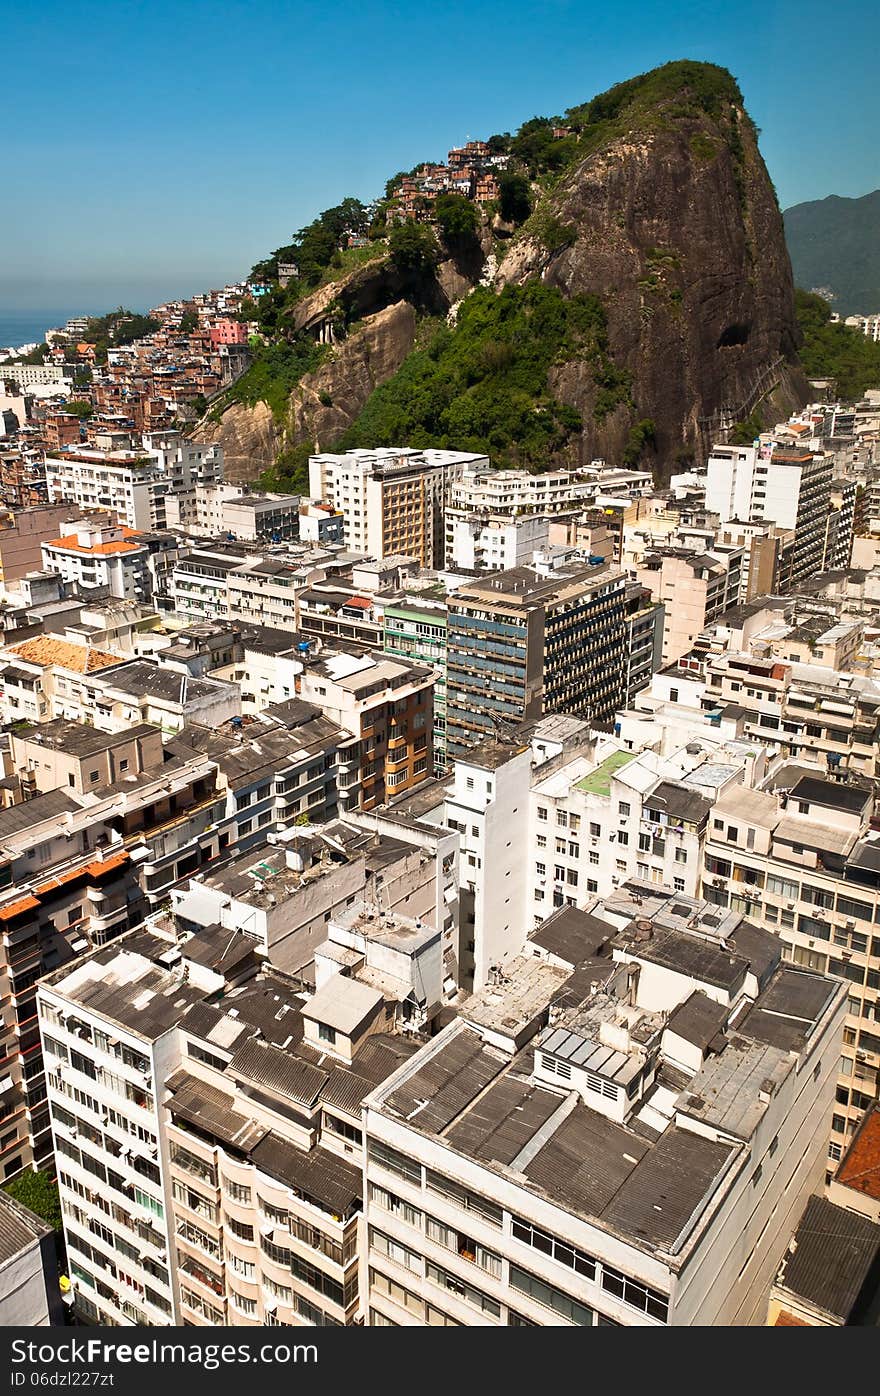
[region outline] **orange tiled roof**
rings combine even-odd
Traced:
[[[44,667],[55,665],[83,674],[93,672],[123,662],[125,656],[62,640],[50,635],[41,635],[25,641],[11,648],[8,652],[27,662]]]
[[[19,900],[0,909],[0,920],[9,920],[13,918],[17,915],[39,906],[39,900],[29,894]]]
[[[880,1107],[875,1105],[864,1117],[848,1151],[837,1171],[834,1180],[874,1199],[880,1200]]]
[[[778,1314],[774,1326],[810,1326],[806,1321],[793,1315],[789,1312],[781,1309]]]
[[[90,555],[109,555],[135,551],[139,545],[134,542],[121,540],[87,546],[80,544],[76,535],[69,535],[47,541],[46,546],[64,549]],[[126,538],[134,538],[138,536],[136,530],[125,527],[121,530]]]

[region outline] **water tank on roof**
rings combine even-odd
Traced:
[[[590,554],[588,560],[589,565],[600,565],[604,563],[605,559],[601,555]]]
[[[302,654],[308,654],[310,647],[310,643],[307,641],[302,641],[297,644],[297,651]]]

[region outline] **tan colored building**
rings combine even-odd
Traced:
[[[12,513],[10,526],[0,528],[0,582],[7,585],[20,579],[28,573],[40,570],[43,565],[41,549],[43,543],[58,536],[60,529],[78,515],[78,511],[68,503],[61,502],[17,510]],[[91,521],[103,521],[111,524],[116,522],[116,511],[102,509],[91,512],[88,516]]]
[[[741,553],[738,549],[726,555],[711,553],[700,554],[681,548],[665,548],[646,555],[642,564],[635,568],[636,578],[664,608],[664,625],[662,659],[664,665],[674,662],[691,649],[697,636],[714,619],[736,602],[739,591]]]
[[[79,794],[121,782],[146,770],[161,767],[164,758],[161,734],[158,728],[147,724],[140,724],[115,733],[104,732],[79,722],[60,718],[13,733],[11,738],[13,773],[19,776],[24,790],[29,794],[57,789],[73,789]]]
[[[385,803],[389,796],[412,790],[433,775],[433,692],[436,676],[433,670],[381,656],[324,653],[323,657],[307,658],[298,682],[300,697],[319,706],[326,716],[360,740],[359,756],[356,748],[340,766],[339,795],[342,810],[358,806],[366,810]]]

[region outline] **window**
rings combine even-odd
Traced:
[[[674,877],[673,882],[674,890],[678,892],[685,892],[685,880],[680,877]]]
[[[604,1290],[615,1295],[629,1305],[644,1312],[666,1323],[668,1316],[668,1297],[640,1283],[606,1265],[603,1266],[601,1283]]]
[[[589,828],[591,837],[599,837],[601,833],[601,828],[599,824],[591,821]]]
[[[388,1171],[417,1186],[421,1185],[422,1179],[422,1165],[413,1162],[406,1156],[378,1141],[374,1141],[369,1146],[369,1158]],[[499,1218],[497,1224],[500,1225],[501,1208],[498,1208]],[[431,1176],[439,1179],[439,1174]]]
[[[593,1311],[560,1291],[515,1265],[510,1265],[510,1287],[529,1296],[537,1303],[551,1310],[566,1321],[579,1326],[593,1326]]]
[[[631,805],[627,802],[619,802],[618,807],[618,812],[621,817],[626,817],[630,815],[631,811]]]
[[[231,1234],[241,1240],[248,1242],[253,1242],[254,1238],[254,1227],[250,1224],[244,1224],[229,1216],[224,1216],[224,1222]]]
[[[473,1212],[484,1220],[497,1227],[501,1228],[503,1213],[502,1208],[497,1204],[430,1170],[426,1170],[426,1183],[428,1190],[442,1196],[465,1210]]]
[[[244,1204],[251,1203],[252,1193],[250,1186],[240,1184],[227,1179],[225,1182],[225,1189],[226,1193],[233,1201]]]
[[[591,1279],[596,1277],[596,1260],[567,1242],[563,1241],[525,1221],[515,1217],[512,1220],[512,1233],[519,1240],[566,1266]]]
[[[548,811],[546,807],[538,806],[537,815],[538,820],[542,822],[546,822],[548,818]]]
[[[558,810],[556,816],[556,822],[558,827],[567,827],[568,819],[567,812],[564,810]]]
[[[329,1044],[335,1044],[336,1038],[336,1031],[331,1027],[323,1023],[318,1023],[318,1036],[321,1041],[325,1041]]]
[[[477,1309],[500,1318],[500,1304],[495,1299],[430,1262],[426,1266],[426,1277],[433,1282]]]
[[[681,848],[675,848],[675,862],[681,864],[686,864],[688,860],[687,850]]]
[[[483,1246],[471,1237],[458,1231],[433,1217],[426,1216],[426,1232],[429,1239],[449,1250],[456,1252],[459,1256],[477,1265],[488,1273],[497,1278],[501,1278],[502,1268],[501,1257]]]
[[[416,1252],[374,1227],[370,1229],[370,1244],[372,1248],[396,1263],[418,1275],[422,1275],[422,1257]]]
[[[374,1183],[370,1183],[370,1200],[384,1210],[399,1217],[408,1224],[421,1229],[423,1214],[419,1209],[392,1193]]]

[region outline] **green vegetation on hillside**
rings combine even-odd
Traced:
[[[68,414],[76,416],[83,420],[87,419],[93,415],[93,408],[90,402],[83,400],[69,400],[64,406],[64,411]]]
[[[318,344],[307,335],[300,335],[290,341],[283,339],[273,343],[260,345],[255,349],[253,363],[230,389],[225,399],[213,410],[217,416],[229,402],[236,401],[251,407],[262,401],[269,406],[277,423],[283,425],[288,411],[290,394],[304,375],[316,368],[327,352],[326,347]]]
[[[794,295],[798,321],[804,337],[800,355],[804,371],[809,378],[831,378],[835,380],[837,393],[841,399],[849,401],[861,399],[866,389],[880,387],[880,346],[858,331],[839,323],[830,323],[831,307],[823,297],[797,289]]]
[[[582,426],[579,414],[550,394],[547,375],[553,364],[578,356],[590,360],[599,391],[595,414],[598,419],[630,399],[630,377],[615,366],[608,352],[604,309],[596,297],[578,295],[566,301],[558,290],[533,281],[521,287],[508,286],[498,294],[481,287],[462,302],[455,328],[439,327],[426,348],[412,353],[395,376],[373,392],[360,416],[338,444],[338,449],[406,443],[417,448],[429,445],[490,452],[494,464],[541,468]]]
[[[48,1172],[31,1170],[23,1173],[3,1185],[3,1190],[17,1201],[31,1210],[55,1230],[60,1231],[62,1227],[62,1217],[57,1184]]]
[[[460,194],[449,193],[438,195],[434,205],[434,215],[447,247],[456,252],[464,251],[475,247],[478,242],[479,213],[476,205],[469,199]]]
[[[794,206],[784,212],[785,232],[796,283],[807,288],[828,288],[834,293],[833,308],[843,317],[853,314],[874,314],[880,310],[880,189],[859,198],[831,197]]]
[[[742,94],[733,76],[724,67],[681,59],[617,84],[585,103],[569,108],[563,117],[535,117],[523,124],[514,137],[508,133],[491,137],[492,149],[508,154],[535,179],[560,173],[567,165],[584,158],[619,135],[635,130],[655,128],[671,119],[707,115],[717,120],[729,113],[732,107],[742,107]],[[700,146],[700,158],[709,158],[708,146]],[[554,129],[570,131],[566,136],[553,136]]]
[[[106,361],[108,348],[127,345],[159,329],[161,323],[149,316],[127,310],[121,307],[101,317],[93,317],[88,320],[82,341],[94,345],[96,350],[96,359],[99,363]]]

